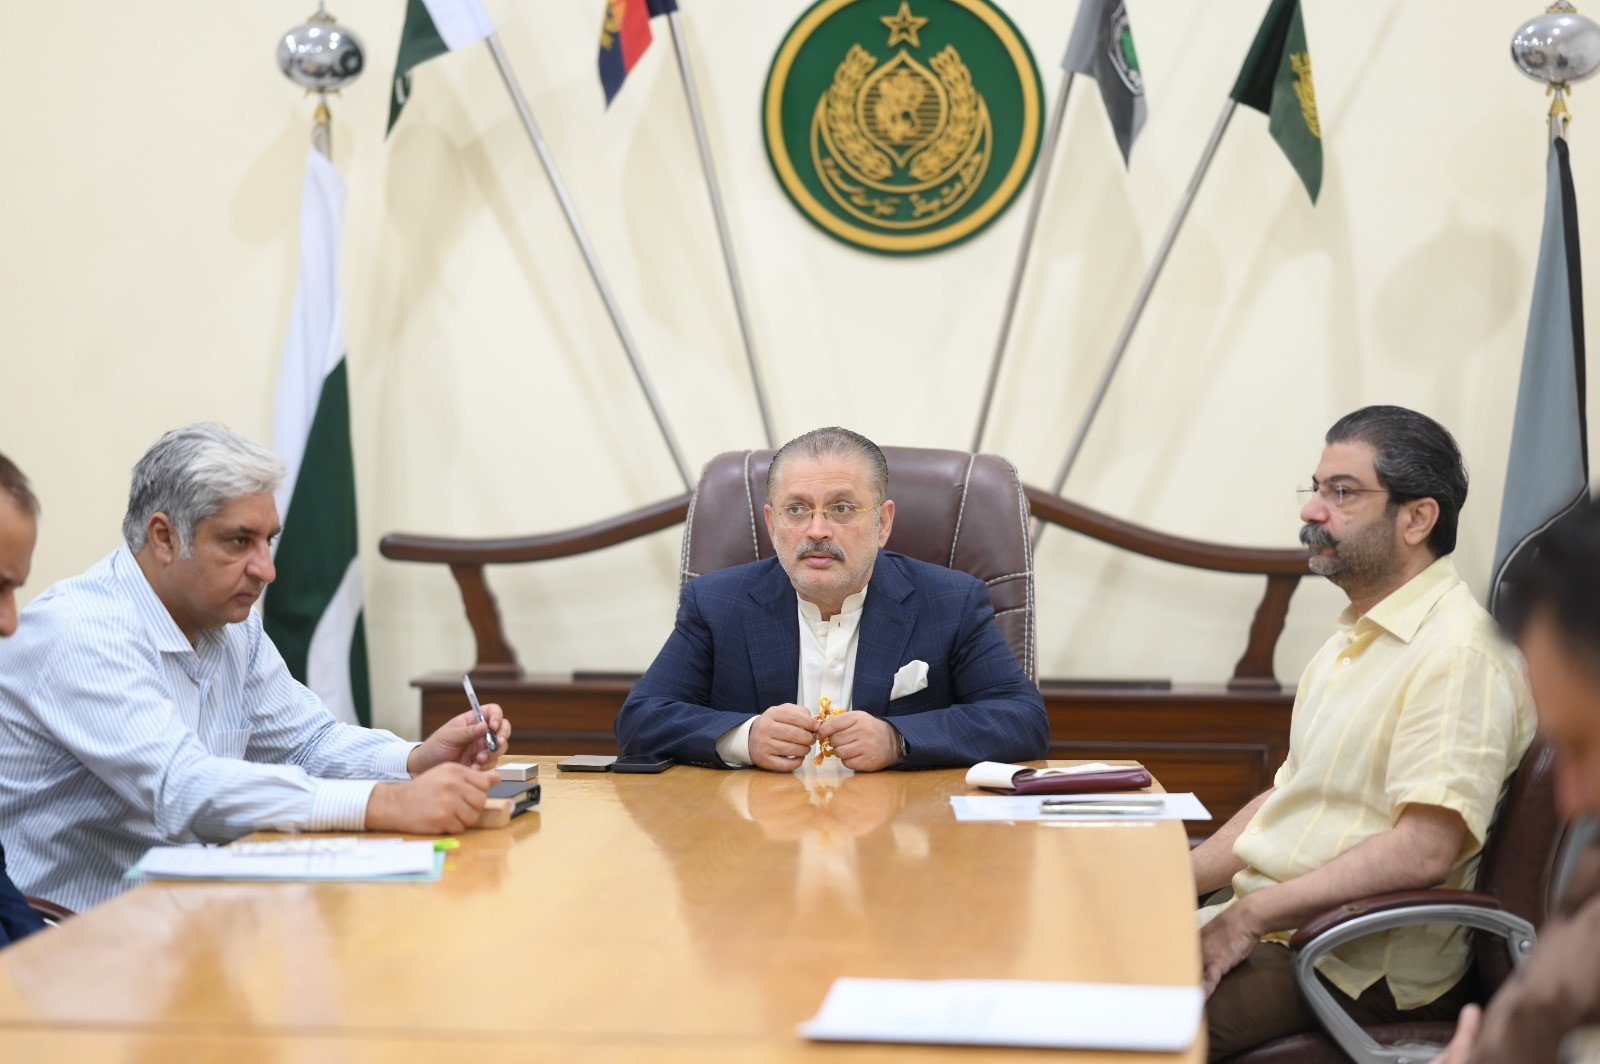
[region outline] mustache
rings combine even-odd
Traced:
[[[1307,547],[1322,548],[1336,548],[1339,542],[1327,530],[1324,526],[1309,523],[1302,526],[1299,535],[1300,542]]]
[[[843,563],[846,559],[843,551],[833,543],[822,541],[812,541],[808,540],[799,545],[794,554],[794,560],[798,561],[809,554],[822,554]]]

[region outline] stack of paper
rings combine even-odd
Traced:
[[[445,856],[431,841],[365,840],[350,846],[305,847],[290,839],[282,844],[251,844],[251,850],[197,846],[152,848],[126,873],[128,878],[200,880],[269,881],[299,880],[332,881],[427,882],[439,879]],[[264,846],[276,847],[262,852]]]
[[[999,980],[959,980],[937,981],[841,978],[836,980],[816,1017],[799,1028],[804,1037],[820,1040],[1177,1052],[1189,1048],[1197,1037],[1205,998],[1199,987],[1186,987]]]

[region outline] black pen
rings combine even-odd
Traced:
[[[485,723],[487,728],[487,721],[482,711],[469,676],[464,674],[462,678],[463,686],[473,711],[476,715],[479,722]],[[493,730],[489,728],[486,732],[486,742],[488,751],[494,753],[498,751],[498,745]]]

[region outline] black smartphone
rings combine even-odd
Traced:
[[[618,773],[661,773],[676,763],[674,759],[652,755],[629,755],[617,759],[611,766],[611,771]]]

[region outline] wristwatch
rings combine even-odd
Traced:
[[[899,758],[902,763],[908,759],[909,750],[907,742],[904,734],[895,729],[898,738],[899,752]]]

